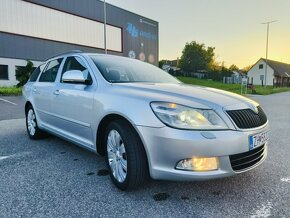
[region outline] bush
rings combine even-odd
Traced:
[[[19,87],[23,86],[28,80],[30,76],[30,75],[35,68],[33,67],[33,63],[29,60],[27,60],[27,63],[25,67],[19,66],[16,67],[16,79],[20,82],[15,86]]]
[[[228,69],[224,69],[220,71],[213,71],[206,73],[205,78],[206,79],[211,79],[215,81],[223,81],[224,76],[225,77],[230,77],[232,73],[233,72],[226,70]]]
[[[0,96],[6,96],[17,95],[21,95],[22,93],[22,88],[18,88],[13,86],[14,87],[0,87]]]

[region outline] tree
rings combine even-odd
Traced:
[[[163,60],[160,60],[158,64],[159,64],[159,68],[163,68],[162,67],[165,63],[167,61]]]
[[[240,69],[234,64],[232,64],[229,68],[229,70],[234,71],[238,71]]]
[[[244,67],[242,70],[247,73],[252,67],[254,65],[251,65]]]
[[[16,79],[20,82],[17,85],[17,87],[20,87],[24,85],[28,80],[30,75],[34,69],[33,64],[30,60],[27,60],[27,62],[26,66],[22,67],[24,66],[17,66],[16,69]]]
[[[214,61],[214,47],[207,47],[203,44],[204,43],[200,44],[194,41],[191,42],[186,44],[183,50],[182,55],[179,62],[179,67],[183,70],[189,72],[208,71],[212,65]]]

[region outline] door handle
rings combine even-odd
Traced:
[[[33,86],[32,91],[34,94],[39,94],[40,92],[34,87]]]
[[[55,95],[59,95],[60,93],[60,91],[58,90],[56,90],[52,93]]]

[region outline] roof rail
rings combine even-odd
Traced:
[[[82,53],[82,51],[80,50],[69,50],[71,51],[67,51],[56,55],[50,57],[44,60],[46,61],[55,57],[68,54],[75,53]]]

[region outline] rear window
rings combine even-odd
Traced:
[[[31,82],[35,82],[37,79],[39,75],[43,69],[44,68],[44,64],[41,65],[34,70],[30,76],[29,81]]]
[[[59,68],[63,59],[64,58],[58,58],[60,59],[55,59],[47,63],[45,70],[42,73],[39,79],[39,82],[54,82],[56,78]]]

